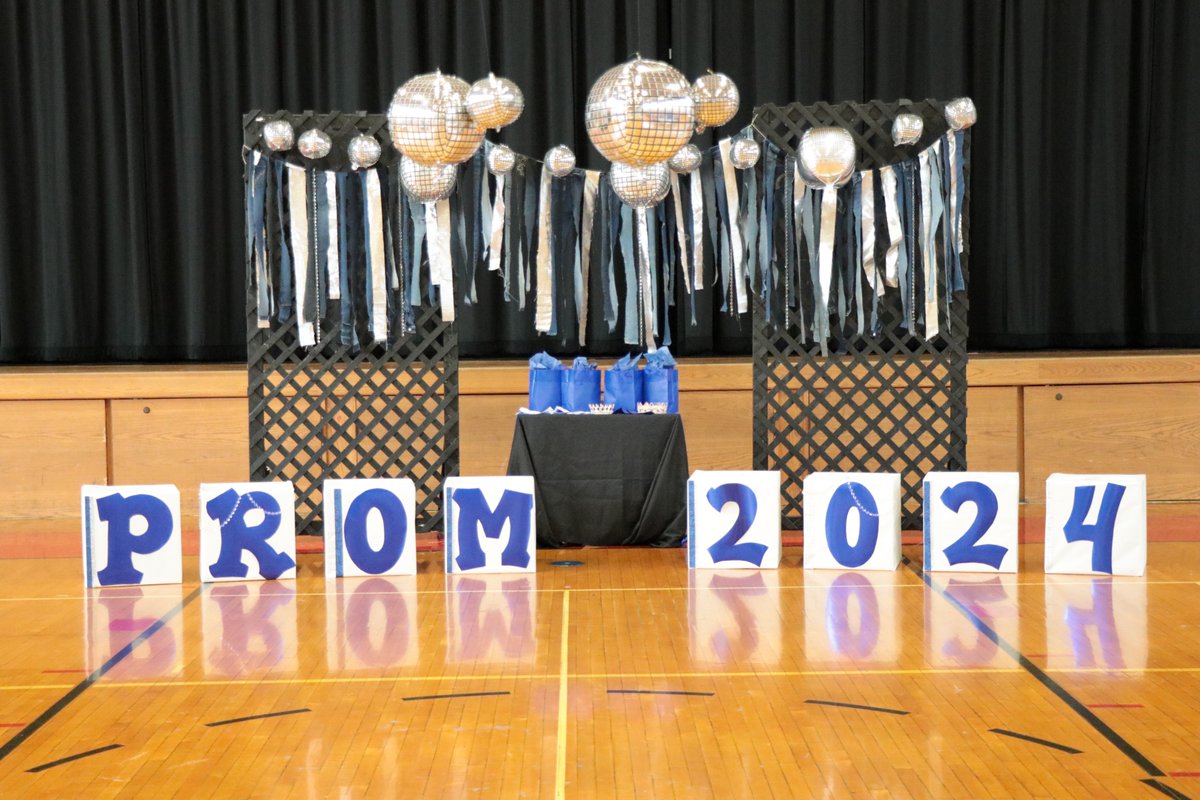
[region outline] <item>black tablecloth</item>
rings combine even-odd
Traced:
[[[633,545],[678,546],[686,534],[686,484],[689,476],[683,427],[679,415],[616,415],[518,414],[508,466],[508,474],[534,476],[536,484],[536,525],[539,546],[552,548],[576,545]]]

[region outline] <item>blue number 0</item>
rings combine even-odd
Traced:
[[[743,484],[731,483],[711,488],[706,495],[707,501],[719,513],[730,501],[738,506],[738,515],[729,531],[710,546],[707,550],[715,563],[730,561],[743,561],[760,566],[768,548],[760,543],[738,543],[752,525],[757,515],[757,500],[751,488]]]
[[[980,545],[976,544],[991,528],[997,515],[998,501],[995,492],[986,484],[975,481],[965,481],[946,488],[942,493],[940,499],[945,506],[956,513],[968,502],[976,506],[976,516],[965,533],[943,550],[950,565],[965,563],[983,563],[995,569],[999,568],[1008,551],[1006,547],[994,544]]]

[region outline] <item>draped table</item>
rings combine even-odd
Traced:
[[[645,545],[678,546],[686,535],[686,486],[689,474],[683,425],[678,414],[615,415],[517,414],[507,473],[535,477],[537,543],[542,547]]]

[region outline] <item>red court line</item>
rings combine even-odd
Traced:
[[[0,728],[21,728],[25,727],[26,723],[0,723]]]
[[[1182,778],[1200,777],[1200,772],[1194,771],[1175,771],[1166,773],[1169,777]]]

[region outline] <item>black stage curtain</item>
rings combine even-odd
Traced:
[[[975,349],[1200,346],[1200,286],[1191,255],[1200,250],[1200,229],[1184,192],[1200,180],[1200,148],[1189,145],[1200,125],[1200,4],[1190,0],[761,0],[728,4],[705,0],[523,0],[420,3],[409,0],[278,0],[274,2],[153,0],[0,0],[0,264],[0,362],[242,360],[245,340],[241,205],[241,114],[249,109],[384,110],[394,88],[407,77],[439,66],[471,80],[492,69],[517,81],[527,95],[527,113],[499,138],[534,157],[558,142],[573,146],[583,167],[603,168],[581,125],[587,90],[603,70],[637,53],[670,60],[692,77],[710,67],[730,74],[742,89],[743,110],[722,134],[746,125],[756,102],[973,96],[981,116],[973,138],[971,342]],[[480,304],[462,314],[462,355],[525,356],[548,345],[534,334],[531,315],[502,304],[495,282],[480,276]],[[697,328],[676,319],[675,351],[686,354],[749,352],[749,325],[704,308]],[[618,335],[595,341],[593,352],[623,351]]]

